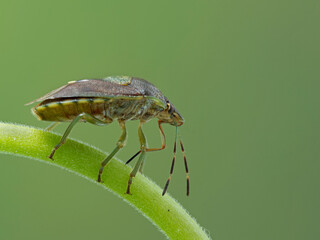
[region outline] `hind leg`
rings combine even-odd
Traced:
[[[53,130],[57,125],[59,125],[60,122],[54,122],[52,123],[47,127],[43,130],[48,131],[49,131],[49,132]]]
[[[62,137],[60,141],[53,149],[51,153],[48,157],[49,158],[53,160],[54,160],[53,157],[55,153],[65,142],[72,129],[79,120],[83,119],[93,124],[98,125],[105,125],[106,123],[86,113],[81,113],[76,117],[74,118],[67,128]],[[53,126],[54,128],[54,124],[50,125],[49,125],[48,129],[49,128]]]

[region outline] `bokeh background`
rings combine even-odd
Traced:
[[[311,0],[231,1],[220,0],[208,1],[73,1],[66,0],[46,1],[0,0],[0,97],[1,121],[44,127],[48,124],[38,121],[30,114],[30,107],[24,104],[72,80],[118,75],[128,75],[142,77],[152,82],[174,103],[186,120],[181,130],[189,162],[191,182],[191,197],[185,197],[185,176],[182,157],[178,152],[177,163],[169,191],[211,234],[214,239],[226,240],[233,239],[274,239],[318,239],[320,234],[319,190],[320,150],[319,106],[320,48],[320,2]],[[135,210],[109,192],[61,169],[26,159],[0,154],[0,239],[165,239],[163,235]],[[112,150],[120,134],[117,123],[103,128],[83,123],[74,129],[71,136],[108,151]],[[171,165],[174,128],[165,125],[169,147],[164,151],[148,154],[145,174],[161,186],[165,183]],[[138,148],[137,122],[130,122],[128,146],[117,156],[125,162]],[[156,120],[145,126],[150,146],[159,145],[160,141]],[[63,124],[56,129],[62,133],[67,125]]]

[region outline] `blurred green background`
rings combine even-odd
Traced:
[[[36,120],[24,104],[72,80],[118,75],[128,75],[142,77],[154,83],[174,104],[187,121],[181,130],[189,163],[191,184],[191,197],[185,197],[185,176],[182,155],[178,153],[177,163],[169,191],[211,234],[214,239],[253,239],[318,239],[320,234],[319,190],[320,150],[319,106],[320,48],[320,1],[252,1],[101,1],[15,1],[1,0],[0,5],[0,49],[1,81],[0,96],[1,121],[44,127],[49,124]],[[141,215],[117,197],[101,188],[58,168],[22,158],[0,155],[0,239],[165,239],[163,235]],[[96,146],[106,151],[111,151],[120,135],[120,129],[116,123],[103,128],[83,123],[75,128],[71,136]],[[148,154],[145,174],[163,187],[168,175],[172,157],[174,128],[165,125],[169,147],[164,151]],[[117,156],[125,162],[134,153],[139,145],[137,134],[137,122],[130,122],[128,146]],[[150,146],[160,145],[160,140],[156,120],[145,126]],[[62,133],[68,125],[64,124],[56,129]]]

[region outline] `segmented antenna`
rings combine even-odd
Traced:
[[[176,125],[176,133],[174,145],[173,155],[172,166],[171,164],[170,174],[163,190],[162,195],[162,196],[166,193],[168,186],[170,182],[174,167],[176,152],[176,144],[178,132],[178,128]]]
[[[170,182],[174,167],[175,160],[176,150],[176,142],[175,140],[174,147],[174,153],[171,167],[170,172],[170,174],[163,190],[162,196],[166,193],[169,183]]]
[[[187,185],[187,196],[189,196],[189,174],[187,162],[186,156],[183,145],[181,138],[180,140],[180,144],[182,152],[184,157],[184,161],[186,173]]]

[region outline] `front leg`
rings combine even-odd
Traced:
[[[147,152],[156,151],[165,149],[166,144],[166,140],[164,132],[161,125],[163,122],[159,120],[158,122],[159,130],[160,128],[161,144],[161,148],[147,148],[146,146],[145,151]],[[136,157],[141,153],[141,148],[137,153],[130,158],[125,164],[127,164],[129,163]],[[139,170],[140,173],[142,173],[143,167],[143,161]],[[140,125],[139,127],[141,128]]]

